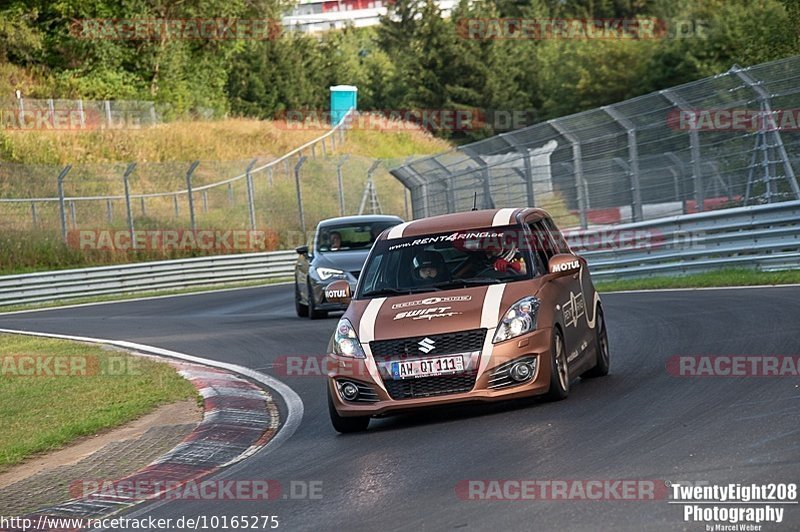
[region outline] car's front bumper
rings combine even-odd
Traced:
[[[325,281],[311,278],[311,293],[308,297],[313,297],[315,309],[327,311],[345,311],[349,305],[336,302],[337,303],[328,302],[325,296],[325,290],[327,286],[334,282],[343,279],[339,278],[333,278]],[[347,280],[350,286],[351,293],[354,293],[357,281],[349,278]]]
[[[369,372],[365,359],[356,359],[330,355],[325,367],[328,368],[328,384],[334,407],[341,416],[375,416],[428,407],[475,401],[494,401],[515,399],[543,394],[549,390],[551,363],[552,328],[538,330],[523,336],[495,345],[487,366],[476,378],[474,385],[469,391],[400,399],[393,399],[383,382],[386,378],[379,375],[377,379]],[[499,388],[490,388],[490,381],[496,370],[508,362],[528,358],[536,358],[536,367],[533,377],[528,381]],[[339,391],[339,383],[349,381],[372,390],[376,399],[372,402],[352,401],[344,400]],[[484,357],[486,353],[481,353],[480,358]],[[427,377],[433,379],[439,377]]]

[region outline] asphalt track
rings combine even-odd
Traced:
[[[528,530],[706,530],[702,523],[684,523],[681,506],[665,501],[463,501],[455,494],[457,482],[468,479],[649,479],[702,482],[709,484],[799,482],[800,472],[800,379],[793,377],[686,378],[670,376],[664,366],[672,355],[800,355],[800,287],[610,294],[603,297],[612,353],[612,373],[606,378],[574,383],[569,400],[547,404],[539,401],[443,410],[373,421],[367,433],[339,437],[329,425],[323,381],[320,377],[283,377],[273,363],[279,355],[322,354],[336,319],[313,321],[294,318],[291,287],[284,285],[223,292],[0,316],[0,327],[132,341],[245,366],[280,378],[300,395],[306,410],[298,430],[279,447],[272,447],[217,475],[229,479],[275,479],[286,487],[290,481],[322,481],[322,498],[313,500],[237,501],[159,501],[138,506],[130,515],[161,517],[241,515],[278,515],[282,530]],[[762,530],[800,529],[800,506],[785,506],[784,522]]]

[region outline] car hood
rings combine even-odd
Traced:
[[[318,252],[313,262],[316,267],[329,267],[351,272],[361,272],[370,250],[355,250],[351,251],[327,252],[329,253]]]
[[[358,331],[361,342],[398,338],[432,335],[483,328],[492,329],[497,326],[501,315],[515,302],[526,295],[532,295],[537,289],[529,283],[509,283],[425,293],[354,301],[348,313]]]

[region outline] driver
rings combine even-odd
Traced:
[[[488,269],[501,273],[509,273],[513,275],[524,275],[526,272],[526,264],[515,245],[505,250],[503,247],[489,246],[482,249],[474,249],[470,256],[456,274],[458,278],[467,278],[476,276]],[[471,247],[468,242],[468,249]]]
[[[425,283],[434,283],[448,281],[449,275],[444,259],[438,252],[432,251],[422,251],[415,256],[412,261],[413,269],[413,276],[415,281]]]

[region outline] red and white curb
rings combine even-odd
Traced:
[[[149,346],[122,341],[4,329],[0,329],[2,333],[22,334],[110,345],[130,350],[133,354],[168,357],[179,372],[192,383],[204,399],[204,417],[200,424],[177,446],[140,471],[111,482],[118,485],[161,486],[168,482],[172,485],[192,482],[242,460],[265,448],[279,445],[295,431],[303,416],[303,404],[298,395],[284,384],[271,377],[243,367]],[[40,516],[54,517],[91,518],[105,517],[142,502],[164,495],[155,488],[150,492],[137,490],[135,497],[116,492],[109,493],[79,494],[73,499],[61,504],[41,509],[26,516],[35,523],[40,522]],[[287,414],[282,426],[279,422],[278,409],[270,393],[246,379],[242,376],[255,380],[281,396],[286,406]],[[58,530],[41,528],[37,530]]]

